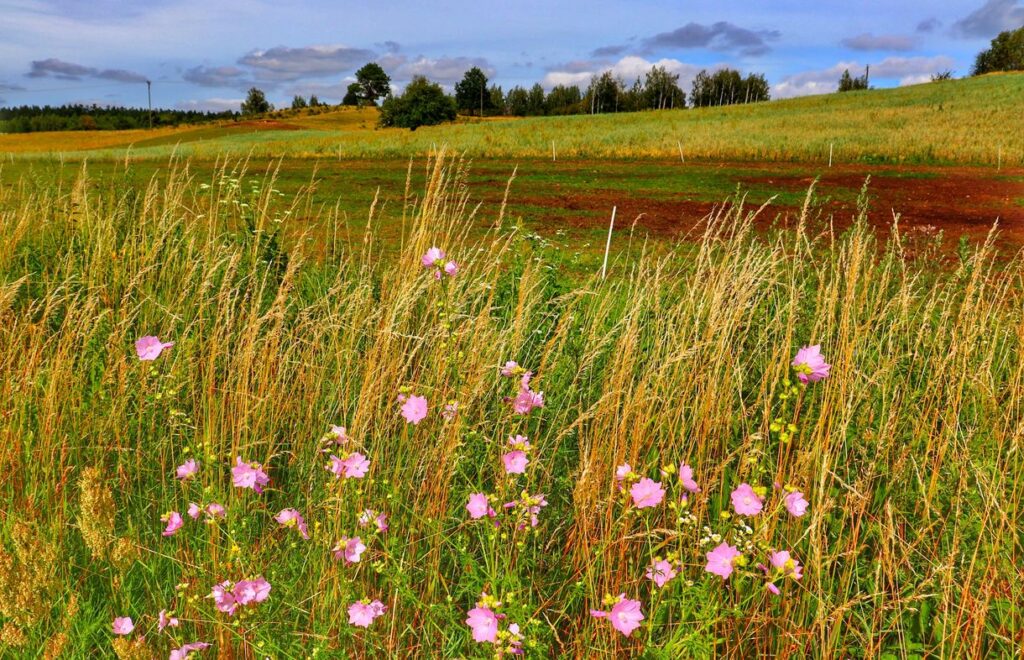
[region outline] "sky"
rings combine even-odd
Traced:
[[[277,106],[288,105],[294,94],[317,94],[322,101],[338,104],[356,69],[370,60],[381,64],[399,89],[415,75],[424,75],[450,89],[468,68],[477,66],[506,91],[514,85],[586,84],[592,75],[610,69],[629,83],[656,63],[678,74],[685,91],[698,71],[726,66],[767,75],[774,99],[833,91],[844,68],[857,74],[870,64],[872,86],[883,87],[919,83],[942,69],[966,76],[975,56],[998,32],[1024,26],[1024,0],[720,0],[716,1],[662,0],[480,0],[352,2],[337,0],[0,0],[0,105],[90,103],[146,107],[146,80],[152,80],[153,107],[214,110],[237,109],[248,88],[257,85]]]

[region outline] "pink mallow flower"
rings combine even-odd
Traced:
[[[197,520],[202,512],[202,508],[196,503],[192,502],[189,505],[187,512],[192,519]]]
[[[660,589],[678,574],[671,563],[665,560],[659,560],[650,565],[646,572],[646,577],[654,582]]]
[[[350,624],[356,626],[366,628],[377,618],[383,614],[387,609],[380,600],[369,601],[364,599],[356,602],[349,606],[348,611]]]
[[[803,493],[799,491],[793,491],[786,494],[784,498],[785,505],[790,514],[796,517],[800,517],[804,515],[809,507],[809,503],[805,498]]]
[[[516,361],[508,360],[505,364],[501,369],[501,376],[509,378],[515,377],[520,369],[519,365]]]
[[[166,523],[166,527],[162,533],[162,535],[166,537],[174,535],[183,525],[183,519],[179,512],[172,511],[161,516],[161,521]]]
[[[135,348],[139,361],[152,361],[157,359],[163,351],[168,349],[174,346],[174,342],[162,342],[157,336],[143,336],[135,342]]]
[[[444,251],[436,247],[430,247],[427,251],[421,258],[421,265],[426,268],[431,268],[444,261],[446,255],[445,255]]]
[[[248,488],[253,490],[260,495],[263,491],[263,487],[269,484],[269,477],[263,470],[261,465],[257,463],[249,463],[242,461],[241,456],[236,456],[236,464],[232,469],[233,486],[241,488]]]
[[[237,603],[244,606],[253,603],[263,602],[268,597],[271,590],[271,585],[261,575],[253,580],[243,580],[236,583],[233,590],[233,594]]]
[[[304,539],[309,540],[308,529],[303,517],[300,512],[293,508],[288,508],[281,511],[274,519],[285,527],[295,527]]]
[[[802,347],[798,350],[791,364],[795,371],[799,380],[805,384],[822,380],[829,377],[831,365],[826,363],[820,349],[820,345]]]
[[[706,554],[707,560],[705,571],[720,576],[723,580],[728,579],[734,569],[734,564],[736,560],[742,556],[738,549],[722,541],[716,548]]]
[[[446,275],[450,277],[454,277],[457,273],[459,269],[458,264],[454,261],[449,261],[445,263],[443,269]]]
[[[740,515],[750,516],[754,516],[760,513],[763,508],[763,500],[748,483],[743,483],[731,493],[731,501],[735,512]]]
[[[616,486],[620,491],[624,489],[624,484],[630,479],[633,474],[632,468],[628,463],[624,463],[617,467],[615,473],[615,478]]]
[[[330,463],[326,469],[334,474],[337,478],[344,479],[354,478],[359,479],[363,478],[366,474],[369,468],[370,462],[361,453],[355,452],[342,459],[334,455],[330,455]]]
[[[544,403],[543,392],[536,392],[526,386],[521,386],[519,393],[512,401],[512,406],[515,413],[522,415],[528,414],[535,408],[544,408]]]
[[[474,641],[479,642],[495,643],[497,638],[498,626],[498,619],[496,614],[492,610],[487,607],[478,606],[467,612],[467,618],[465,622],[471,629]]]
[[[636,508],[647,508],[656,506],[662,502],[665,494],[665,490],[660,483],[644,477],[630,488],[630,493],[633,503]]]
[[[331,426],[330,434],[334,436],[334,440],[336,444],[341,445],[348,443],[350,441],[350,437],[348,436],[346,427],[334,425]]]
[[[220,504],[216,503],[210,503],[206,508],[206,514],[212,518],[222,518],[226,517],[226,511],[224,507]]]
[[[777,570],[783,577],[791,577],[798,581],[802,579],[802,567],[800,563],[792,557],[788,551],[771,552],[769,556],[769,561],[773,568]]]
[[[702,490],[694,479],[694,475],[692,467],[682,462],[679,467],[679,480],[684,489],[691,493],[698,493]]]
[[[405,400],[401,408],[401,414],[407,422],[416,425],[426,417],[428,410],[428,404],[427,399],[421,396],[412,395]]]
[[[116,617],[113,621],[112,627],[114,635],[128,635],[132,633],[135,627],[131,617]]]
[[[495,517],[496,513],[489,503],[486,493],[474,493],[470,495],[466,508],[469,513],[471,519],[479,519],[486,516]]]
[[[591,617],[609,619],[613,628],[627,637],[637,628],[641,625],[641,621],[645,619],[641,609],[641,605],[639,601],[625,598],[625,594],[620,594],[617,601],[613,606],[610,611],[590,610]]]
[[[196,474],[198,470],[198,463],[193,459],[188,459],[181,465],[176,468],[176,478],[182,480],[187,480]]]
[[[168,613],[167,610],[160,610],[158,617],[158,630],[161,631],[168,627],[179,627],[179,620]]]
[[[191,642],[184,645],[177,649],[170,651],[169,660],[188,660],[192,652],[202,650],[208,648],[211,644],[204,642]]]
[[[508,444],[512,450],[502,455],[502,460],[506,473],[511,474],[520,474],[524,473],[529,461],[527,454],[531,447],[527,437],[519,435],[510,438]]]
[[[389,528],[386,514],[382,512],[378,513],[371,509],[365,509],[360,515],[358,521],[360,527],[367,527],[372,523],[376,525],[378,532],[382,533],[386,532]]]
[[[367,548],[360,537],[344,537],[333,547],[334,560],[344,560],[346,564],[359,563],[362,554]]]

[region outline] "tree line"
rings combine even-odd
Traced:
[[[90,130],[115,130],[149,128],[151,118],[153,127],[172,126],[235,118],[238,114],[232,111],[214,112],[187,110],[153,109],[152,113],[147,109],[78,104],[69,104],[58,106],[28,105],[0,108],[0,132],[11,133],[23,133],[45,131]]]

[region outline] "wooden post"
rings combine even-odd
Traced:
[[[829,160],[828,168],[832,168],[833,154],[833,143],[830,143]]]
[[[678,148],[681,162],[685,163],[685,160],[682,146],[681,145],[681,141],[677,141]]]
[[[555,143],[553,139],[551,142],[552,162],[556,161]]]
[[[607,237],[605,254],[601,274],[602,280],[605,280],[608,260],[609,256],[610,246],[616,213],[617,207],[613,206],[613,209]]]

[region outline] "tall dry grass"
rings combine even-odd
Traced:
[[[23,183],[0,189],[0,481],[5,574],[0,580],[1,639],[12,656],[53,647],[74,658],[96,653],[145,658],[196,638],[215,643],[220,657],[473,656],[493,651],[471,641],[464,614],[486,590],[524,630],[528,656],[646,653],[653,657],[812,657],[1011,656],[1022,652],[1021,578],[1022,294],[1020,259],[996,262],[993,239],[947,270],[913,257],[899,233],[882,245],[862,217],[840,236],[806,209],[796,230],[758,236],[751,227],[758,210],[734,200],[708,218],[703,237],[663,258],[617,263],[608,281],[566,282],[554,254],[540,254],[510,219],[469,199],[466,164],[442,152],[430,158],[426,191],[408,192],[398,246],[380,243],[375,220],[364,235],[350,235],[338,215],[277,194],[272,173],[246,172],[244,163],[224,163],[211,181],[196,181],[186,162],[174,161],[166,181],[140,189],[93,182],[86,168],[70,191]],[[776,599],[749,577],[723,582],[703,571],[706,527],[725,533],[729,491],[740,482],[799,485],[812,504],[805,518],[770,518],[755,527],[758,543],[789,547],[805,566],[805,576]],[[676,508],[641,513],[622,506],[612,475],[622,461],[649,476],[685,459],[705,490],[692,500],[693,525]],[[546,493],[538,528],[521,530],[468,521],[464,506],[469,492],[519,493]],[[367,480],[338,486],[324,469],[322,439],[331,424],[343,424],[373,463]],[[231,620],[205,598],[214,583],[261,574],[274,586],[268,602]],[[391,529],[373,537],[364,562],[348,568],[332,561],[330,550],[366,507],[388,512]],[[509,358],[534,371],[546,405],[525,418],[511,414],[499,368]],[[790,356],[807,343],[820,343],[833,365],[832,377],[787,400]],[[644,602],[645,626],[626,639],[586,613],[620,591]],[[164,539],[160,515],[193,502],[221,501],[229,512],[224,522],[194,523]],[[500,469],[501,444],[513,433],[528,434],[536,449],[528,476],[514,484]],[[230,486],[235,456],[265,464],[272,486],[262,497]],[[642,576],[653,555],[679,554],[684,575],[659,592]],[[362,597],[380,598],[390,609],[366,631],[346,624],[345,608]],[[418,258],[435,243],[460,262],[459,276],[435,283]],[[422,393],[432,404],[429,418],[415,427],[400,419],[396,396]],[[158,362],[139,363],[131,343],[146,333],[177,342]],[[309,542],[272,520],[283,507],[299,508],[311,526]],[[111,618],[130,614],[145,640],[112,642]],[[175,481],[173,468],[191,456],[201,463],[197,484]],[[173,607],[183,626],[158,635],[153,616]],[[781,410],[798,431],[788,444],[770,429]],[[460,407],[451,420],[438,413],[449,400]],[[469,239],[472,224],[490,227],[483,238]]]

